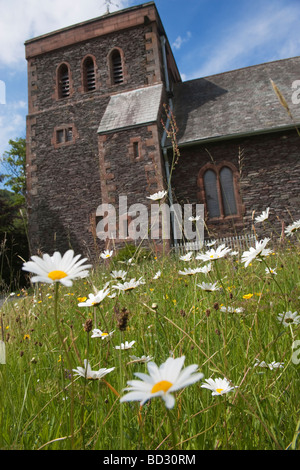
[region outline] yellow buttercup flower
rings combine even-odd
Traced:
[[[253,295],[254,294],[251,293],[243,295],[243,298],[246,299],[250,299]]]

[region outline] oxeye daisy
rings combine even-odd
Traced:
[[[121,345],[115,346],[115,349],[124,350],[130,349],[134,345],[136,341],[134,340],[130,342],[126,341],[124,342],[126,343],[121,343]]]
[[[276,269],[272,269],[272,268],[267,267],[266,266],[265,271],[266,274],[277,275]]]
[[[257,216],[255,219],[256,222],[262,222],[267,219],[268,219],[269,215],[269,211],[270,209],[269,207],[264,211],[263,211],[261,215]]]
[[[180,260],[183,261],[190,261],[192,257],[193,253],[194,252],[188,252],[187,254],[180,256]]]
[[[206,383],[202,384],[201,386],[202,388],[206,388],[212,391],[212,396],[218,395],[222,395],[227,393],[233,390],[238,387],[232,386],[231,386],[230,382],[225,378],[218,378],[214,379],[210,378],[205,380]]]
[[[199,366],[195,364],[189,366],[182,370],[185,359],[185,355],[176,359],[170,357],[159,367],[153,362],[149,362],[147,364],[149,375],[138,372],[134,374],[141,380],[132,380],[127,382],[128,386],[124,391],[128,391],[127,395],[123,396],[120,400],[121,402],[130,401],[139,401],[141,406],[145,404],[148,400],[156,397],[160,397],[164,400],[165,404],[168,409],[173,408],[175,403],[175,399],[172,393],[187,386],[195,383],[205,376],[201,373],[195,373]]]
[[[241,307],[237,307],[237,308],[229,306],[226,308],[225,306],[221,306],[220,309],[222,312],[233,313],[243,313],[244,311],[245,310]]]
[[[124,283],[125,284],[119,283],[117,285],[113,285],[112,287],[120,291],[128,291],[133,289],[137,287],[142,284],[145,284],[145,282],[141,277],[138,281],[134,278],[129,281]]]
[[[84,367],[77,367],[77,369],[73,369],[73,372],[75,372],[75,375],[85,377],[83,378],[95,380],[100,379],[115,369],[115,367],[109,368],[102,368],[97,371],[93,371],[88,361],[85,358],[84,363]]]
[[[102,255],[100,255],[102,259],[107,259],[111,257],[112,257],[113,253],[113,250],[109,251],[110,250],[106,250],[102,253],[100,254]]]
[[[147,199],[154,200],[152,201],[157,201],[162,199],[166,196],[167,192],[168,191],[158,191],[158,192],[149,196],[147,196]]]
[[[225,256],[229,253],[230,253],[231,249],[227,247],[225,247],[225,244],[223,244],[216,248],[218,249],[216,249],[212,248],[205,253],[200,253],[196,256],[196,260],[209,261],[213,261],[221,258]]]
[[[204,265],[204,266],[199,268],[199,272],[204,273],[202,274],[207,274],[211,271],[212,267],[212,264],[210,263],[206,264],[208,265]]]
[[[273,370],[278,368],[282,368],[284,367],[284,363],[283,362],[279,362],[273,361],[273,362],[268,364],[264,361],[260,361],[259,359],[256,359],[256,361],[254,365],[254,367],[269,368],[267,369]]]
[[[98,291],[95,295],[91,293],[89,294],[87,299],[83,302],[81,302],[77,305],[80,307],[88,307],[95,306],[101,303],[104,299],[104,298],[110,294],[110,292],[109,290],[104,288],[104,289]]]
[[[161,271],[159,271],[161,270],[157,271],[153,278],[153,280],[154,280],[158,279],[161,275]]]
[[[197,284],[197,286],[201,288],[202,290],[209,291],[209,292],[216,291],[220,290],[220,288],[217,284],[217,282],[213,283],[208,283],[202,282],[201,284]]]
[[[149,356],[142,355],[144,356],[139,357],[132,355],[130,356],[129,356],[131,360],[132,361],[127,364],[136,363],[145,363],[149,362],[153,360],[153,357]]]
[[[118,271],[113,271],[111,272],[111,276],[115,279],[120,279],[124,281],[126,277],[127,273],[126,271],[120,270]]]
[[[300,219],[287,226],[286,230],[285,228],[285,233],[287,236],[291,236],[296,230],[300,229]]]
[[[184,268],[184,270],[179,270],[178,273],[182,275],[194,275],[199,273],[202,272],[202,268],[193,268],[195,269],[189,268]]]
[[[217,240],[213,240],[213,241],[205,243],[207,247],[209,247],[214,246],[217,242]]]
[[[270,238],[264,238],[264,239],[260,241],[256,241],[256,245],[254,249],[254,247],[249,247],[251,248],[247,251],[243,252],[241,259],[242,263],[244,263],[245,267],[247,267],[253,260],[259,256],[266,256],[271,253],[271,250],[267,249],[266,248],[267,243],[269,242]]]
[[[291,311],[289,311],[279,314],[277,318],[280,323],[287,327],[291,325],[296,325],[300,324],[300,314],[299,316],[297,311],[296,310],[293,314]]]
[[[93,329],[92,333],[91,338],[101,338],[102,340],[106,338],[108,338],[113,335],[114,331],[114,330],[111,332],[110,333],[104,332],[99,329]]]
[[[89,274],[88,269],[93,266],[89,264],[84,265],[86,258],[79,259],[81,255],[74,256],[74,250],[69,250],[62,256],[59,252],[55,252],[52,256],[45,254],[41,257],[37,256],[32,256],[31,261],[25,262],[22,268],[23,270],[35,274],[30,281],[35,282],[48,283],[59,282],[65,286],[70,287],[75,279],[87,277]]]

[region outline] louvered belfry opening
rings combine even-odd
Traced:
[[[122,61],[120,53],[118,50],[114,50],[111,55],[112,75],[112,80],[114,84],[118,84],[123,82],[123,74]]]
[[[70,83],[69,70],[67,65],[63,63],[60,67],[59,72],[58,79],[59,77],[59,97],[61,98],[65,98],[70,96]]]
[[[85,61],[84,62],[84,85],[85,91],[92,91],[96,89],[96,80],[95,67],[93,59],[91,57],[87,57]]]

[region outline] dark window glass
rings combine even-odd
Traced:
[[[139,158],[140,154],[139,153],[139,143],[137,142],[133,142],[133,149],[134,157],[135,159]]]
[[[57,130],[56,135],[56,139],[57,143],[63,143],[64,141],[64,131],[63,129],[61,130]]]
[[[216,173],[211,170],[207,170],[204,174],[204,184],[206,199],[207,209],[209,218],[218,217],[220,216],[220,212],[218,196],[217,184],[217,180]]]
[[[221,169],[220,174],[220,182],[224,214],[225,216],[237,214],[237,208],[236,204],[234,188],[233,175],[231,169],[225,166]]]

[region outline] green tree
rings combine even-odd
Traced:
[[[4,185],[17,195],[20,196],[19,201],[21,203],[23,198],[25,202],[26,186],[26,140],[23,138],[18,138],[15,140],[9,140],[10,149],[4,152],[2,159],[2,166],[6,173],[2,174],[1,177],[4,182]]]
[[[22,259],[28,258],[29,250],[27,236],[27,223],[25,197],[26,195],[26,180],[25,176],[26,162],[26,142],[24,138],[19,138],[15,140],[9,140],[10,149],[4,153],[1,160],[2,172],[0,176],[0,181],[9,189],[0,189],[0,292],[9,289],[16,289],[25,285],[25,281],[22,271]]]

